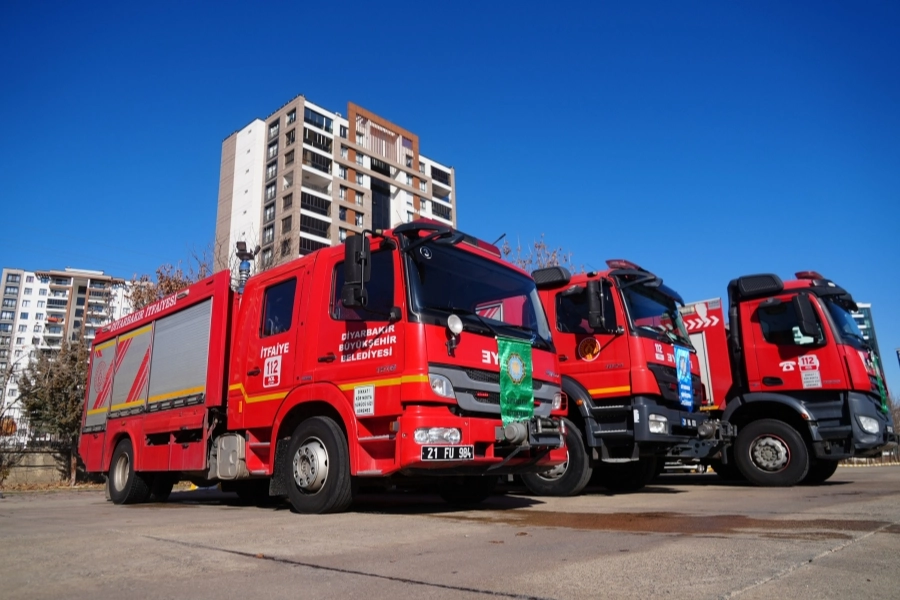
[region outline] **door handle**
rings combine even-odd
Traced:
[[[559,354],[558,359],[560,362],[564,362],[568,360],[568,356],[566,355],[560,355]]]
[[[777,377],[763,377],[762,383],[767,386],[772,386],[783,385],[784,383],[782,379]]]
[[[329,353],[323,356],[318,357],[318,362],[323,363],[328,363],[333,362],[336,358],[335,354],[330,352]]]
[[[256,376],[260,374],[260,369],[259,367],[255,367],[246,373],[249,376]]]

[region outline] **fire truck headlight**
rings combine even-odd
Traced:
[[[663,434],[667,433],[667,418],[664,416],[656,414],[650,414],[648,418],[648,424],[650,433],[659,434]]]
[[[459,429],[453,428],[434,427],[430,428],[420,428],[415,430],[414,435],[414,439],[418,444],[437,443],[458,444],[461,439],[461,433]]]
[[[455,398],[455,393],[452,385],[449,379],[443,375],[435,374],[429,374],[429,381],[431,388],[437,395],[450,398]]]
[[[858,415],[857,419],[860,425],[865,432],[872,434],[877,434],[879,431],[879,424],[877,420],[871,417],[864,416]]]
[[[552,410],[559,410],[562,406],[562,394],[558,392],[553,396],[552,406]]]

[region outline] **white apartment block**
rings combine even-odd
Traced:
[[[0,296],[2,303],[0,310],[0,374],[4,375],[0,389],[0,403],[5,407],[15,404],[19,394],[17,376],[40,353],[52,353],[60,348],[63,339],[76,340],[82,333],[89,342],[94,338],[97,329],[129,313],[131,309],[126,297],[126,282],[98,271],[67,268],[62,270],[27,271],[22,269],[4,268],[0,277]],[[24,425],[19,407],[14,406],[3,415],[13,417],[20,425]]]
[[[455,169],[420,154],[418,136],[350,102],[345,116],[322,108],[299,95],[264,119],[256,119],[224,140],[222,147],[216,233],[215,270],[234,266],[232,257],[236,242],[245,241],[250,249],[260,245],[259,260],[264,268],[343,241],[347,235],[375,229],[385,229],[422,217],[456,226]]]

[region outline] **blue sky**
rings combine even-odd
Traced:
[[[126,278],[184,258],[213,240],[222,139],[255,118],[264,117],[300,92],[319,105],[341,112],[354,102],[420,135],[423,154],[456,168],[459,228],[491,241],[503,234],[526,245],[540,236],[572,253],[576,264],[602,269],[605,258],[625,257],[657,273],[689,300],[723,296],[728,279],[744,274],[772,271],[786,278],[799,269],[816,269],[850,290],[859,301],[871,302],[892,389],[900,393],[900,369],[892,349],[900,346],[898,251],[900,230],[900,2],[571,2],[243,3],[231,2],[85,3],[8,0],[0,5],[0,116],[4,121],[0,158],[0,196],[6,221],[0,264],[27,269],[68,266],[101,269]]]

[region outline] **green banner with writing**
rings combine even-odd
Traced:
[[[502,421],[504,426],[512,422],[530,420],[534,415],[534,402],[532,378],[532,349],[530,343],[515,339],[497,336],[498,356],[500,367],[500,404]]]

